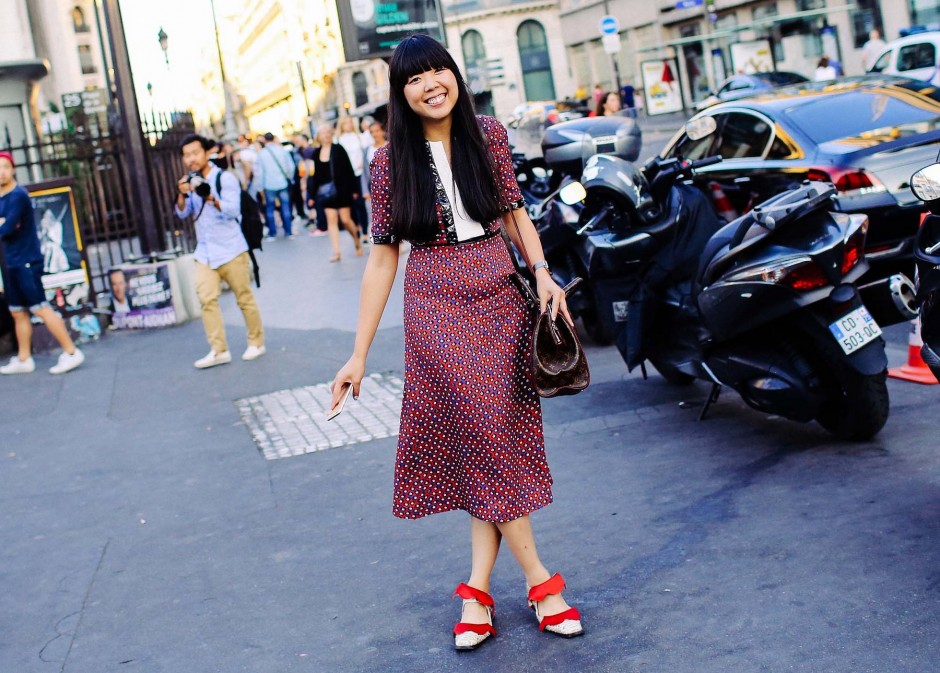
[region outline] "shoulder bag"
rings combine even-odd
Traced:
[[[336,182],[334,156],[335,148],[331,146],[329,162],[330,170],[330,181],[323,184],[317,188],[316,199],[319,201],[330,202],[337,197],[338,193]]]

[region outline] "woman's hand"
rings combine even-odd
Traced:
[[[315,207],[315,203],[314,199],[310,198],[311,199],[307,199],[307,207],[311,209]]]
[[[537,292],[540,302],[540,309],[543,313],[549,301],[551,302],[551,311],[552,319],[555,320],[560,312],[565,319],[570,325],[574,325],[573,321],[568,311],[565,294],[563,290],[554,280],[547,269],[542,268],[536,272]]]
[[[364,376],[365,370],[365,361],[353,355],[347,362],[337,373],[330,385],[332,396],[332,401],[331,408],[336,406],[340,398],[343,384],[348,383],[352,383],[352,395],[355,400],[359,395],[361,382]]]

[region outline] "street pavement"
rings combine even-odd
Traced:
[[[671,387],[652,371],[649,380],[627,372],[615,348],[587,346],[594,382],[584,394],[544,402],[547,450],[555,481],[555,503],[532,516],[547,567],[566,576],[569,600],[583,611],[587,635],[570,641],[539,633],[525,602],[524,581],[508,551],[500,556],[493,578],[499,636],[475,653],[454,653],[450,634],[460,608],[450,595],[469,570],[468,516],[453,512],[415,521],[398,521],[390,515],[395,425],[376,411],[402,373],[401,273],[370,357],[376,392],[349,404],[343,432],[322,422],[323,388],[351,351],[359,280],[365,263],[346,240],[342,264],[328,264],[328,241],[307,236],[266,245],[258,298],[267,327],[267,356],[199,372],[191,364],[207,350],[200,322],[141,333],[114,333],[85,348],[87,364],[62,378],[44,373],[0,380],[0,673],[228,673],[456,671],[588,671],[626,673],[932,673],[940,661],[940,471],[937,414],[940,388],[890,381],[892,413],[885,430],[870,443],[836,443],[816,424],[797,424],[755,412],[726,392],[704,422],[696,420],[707,386]],[[232,295],[223,297],[232,350],[239,355],[246,335]],[[890,359],[899,364],[907,353],[904,328],[891,330]],[[276,458],[277,441],[300,450],[288,457]],[[37,358],[44,369],[54,363],[51,353]],[[285,397],[307,402],[289,409]]]

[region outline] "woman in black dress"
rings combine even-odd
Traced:
[[[307,187],[308,207],[312,209],[317,206],[323,208],[326,216],[328,231],[333,250],[332,262],[338,262],[341,258],[338,222],[342,222],[344,228],[353,237],[357,256],[362,256],[363,250],[358,229],[351,216],[351,205],[359,187],[348,156],[342,146],[333,143],[334,129],[329,125],[323,125],[317,131],[318,150],[314,155],[314,172],[308,179]]]

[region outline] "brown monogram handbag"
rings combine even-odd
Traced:
[[[563,317],[553,320],[551,316],[551,302],[543,313],[539,311],[540,301],[527,280],[516,271],[512,277],[532,314],[537,314],[532,335],[532,366],[534,387],[541,397],[551,397],[576,394],[587,388],[590,382],[590,373],[583,347],[575,330]],[[529,259],[514,212],[509,209],[519,239],[524,263],[529,267]],[[575,278],[563,288],[566,296],[582,282],[582,278]]]

